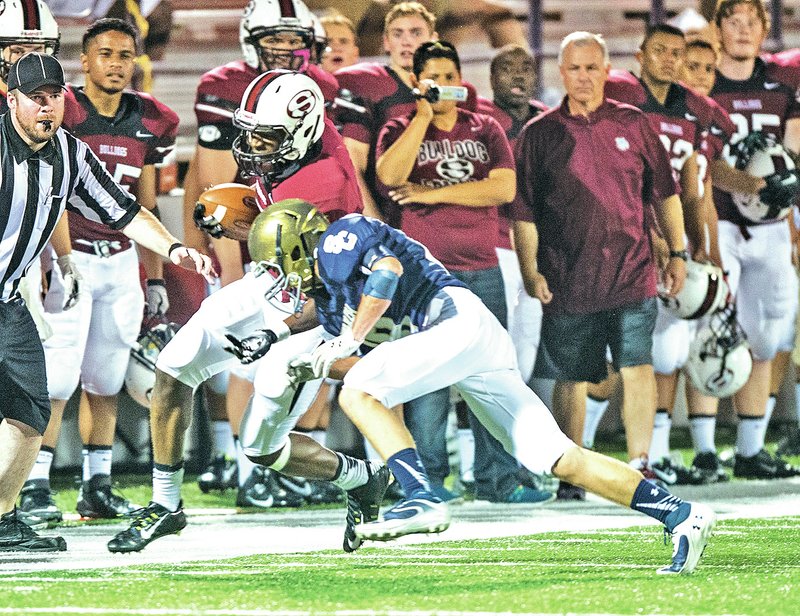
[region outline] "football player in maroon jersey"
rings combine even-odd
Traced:
[[[61,515],[50,499],[49,472],[61,426],[62,412],[79,382],[87,401],[78,415],[83,447],[83,480],[76,509],[85,517],[112,518],[130,513],[135,507],[111,490],[111,456],[116,424],[117,398],[141,324],[144,301],[140,284],[137,250],[123,233],[67,212],[71,242],[72,260],[84,274],[80,299],[71,309],[60,311],[67,290],[54,270],[45,304],[47,321],[54,334],[44,342],[52,414],[36,463],[22,491],[21,510],[30,514],[29,520],[59,521]],[[64,127],[87,143],[117,182],[130,191],[147,210],[156,210],[156,166],[173,154],[179,118],[173,111],[149,95],[125,91],[133,77],[137,33],[130,24],[118,19],[101,19],[90,26],[84,34],[81,61],[86,80],[85,87],[70,86],[66,93]],[[140,249],[148,278],[148,314],[163,315],[168,306],[161,258],[145,248]],[[73,199],[84,198],[80,190]]]
[[[720,43],[720,56],[715,84],[710,94],[729,114],[737,129],[725,151],[723,159],[712,162],[712,180],[714,184],[714,201],[719,218],[719,243],[731,290],[735,295],[739,319],[751,346],[753,367],[749,380],[735,396],[734,405],[739,418],[734,475],[752,478],[771,478],[794,475],[798,471],[781,460],[773,458],[764,448],[765,435],[774,403],[770,398],[771,362],[778,351],[792,349],[794,322],[798,299],[795,285],[787,284],[794,276],[791,260],[791,237],[788,222],[778,219],[753,220],[741,210],[741,203],[748,201],[735,195],[757,195],[760,202],[773,206],[786,206],[796,199],[798,183],[797,172],[777,173],[775,177],[731,176],[730,171],[736,160],[736,145],[757,132],[773,137],[795,156],[800,150],[800,102],[797,98],[797,75],[781,63],[758,57],[768,31],[769,21],[764,5],[758,0],[723,0],[718,4],[714,20]]]

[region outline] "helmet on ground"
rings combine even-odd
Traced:
[[[737,321],[734,305],[730,306],[711,315],[708,326],[701,329],[690,346],[689,356],[684,369],[694,385],[701,393],[719,398],[727,397],[733,395],[748,381],[752,368],[752,359],[746,337]]]
[[[316,43],[315,17],[301,0],[250,0],[245,9],[240,24],[239,38],[244,58],[247,64],[256,69],[266,70],[282,68],[293,70],[304,70],[307,66]],[[287,36],[298,47],[292,50],[266,44],[261,40],[268,36]]]
[[[152,391],[155,383],[155,376],[156,362],[161,351],[177,332],[178,326],[173,323],[160,323],[148,329],[141,335],[131,353],[125,379],[125,387],[132,400],[149,409]]]
[[[321,92],[315,81],[303,74],[289,71],[278,70],[265,73],[256,78],[245,91],[240,106],[234,113],[233,124],[241,131],[234,141],[232,149],[241,173],[247,177],[261,177],[268,187],[284,180],[300,170],[303,164],[317,157],[321,151],[324,128],[324,100]]]
[[[5,0],[0,3],[0,80],[7,81],[8,72],[12,63],[7,57],[7,48],[14,45],[43,45],[45,54],[56,55],[59,47],[60,35],[58,26],[47,5],[41,0]]]
[[[755,131],[737,144],[737,154],[736,167],[743,170],[752,176],[764,178],[778,174],[786,174],[786,180],[796,181],[789,172],[794,171],[796,167],[793,159],[781,143],[777,142],[773,136]],[[753,222],[768,222],[785,218],[789,213],[794,203],[794,198],[788,198],[784,203],[774,204],[763,203],[759,194],[732,193],[732,199],[738,210],[744,217]]]
[[[330,225],[324,215],[318,211],[314,205],[299,199],[287,199],[275,203],[257,216],[250,230],[248,241],[248,249],[253,260],[270,270],[280,284],[278,290],[287,291],[295,301],[300,302],[302,293],[307,293],[315,289],[317,282],[314,266],[316,256],[315,252],[321,236]]]
[[[724,307],[728,296],[728,286],[719,267],[709,263],[701,263],[690,260],[686,265],[686,277],[683,288],[674,298],[665,294],[660,294],[660,298],[665,308],[676,316],[683,319],[697,319],[711,314]]]

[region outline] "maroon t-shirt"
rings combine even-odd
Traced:
[[[509,114],[492,101],[479,95],[478,100],[478,112],[491,116],[498,122],[505,133],[513,153],[518,135],[526,123],[535,116],[547,109],[545,105],[535,100],[531,100],[529,106],[529,116],[524,122]],[[498,225],[499,231],[497,247],[510,250],[512,249],[510,238],[511,214],[511,203],[501,206],[498,210]]]
[[[554,297],[543,309],[551,313],[590,313],[610,309],[656,296],[656,276],[645,213],[645,203],[657,203],[679,192],[672,175],[670,162],[664,147],[643,113],[634,107],[607,100],[588,117],[569,115],[566,100],[560,106],[539,115],[526,125],[518,139],[516,153],[518,164],[518,197],[511,212],[515,220],[536,223],[539,235],[538,267],[547,280]]]
[[[69,85],[65,93],[65,107],[63,127],[88,145],[106,169],[123,188],[135,194],[143,166],[161,163],[174,152],[179,119],[175,112],[148,94],[137,92],[124,92],[116,115],[112,118],[100,115],[81,87]],[[91,221],[81,216],[69,214],[68,218],[72,244],[74,248],[85,251],[88,242],[99,240],[118,242],[121,248],[129,247],[130,241],[122,232],[113,230],[104,224]],[[82,194],[79,190],[69,201],[82,201]]]
[[[753,72],[749,78],[741,81],[729,79],[717,71],[716,82],[710,96],[728,113],[737,129],[722,153],[732,166],[735,162],[735,154],[731,153],[732,147],[752,131],[759,130],[774,137],[778,142],[782,142],[787,121],[800,117],[800,102],[796,85],[796,79],[791,68],[757,58]],[[783,221],[771,221],[764,223],[756,223],[743,216],[734,204],[730,193],[714,188],[714,201],[720,220],[726,220],[740,226],[749,226],[757,224],[774,224]]]
[[[431,123],[420,146],[415,164],[408,178],[409,182],[431,187],[440,187],[486,179],[493,169],[504,168],[515,169],[511,150],[501,126],[492,117],[459,109],[456,123],[451,131],[440,130]],[[433,256],[450,269],[457,271],[482,270],[497,266],[498,262],[495,249],[498,231],[498,207],[472,207],[450,204],[412,205],[400,208],[400,227],[407,235],[427,246]],[[378,140],[376,156],[380,157],[397,139],[408,126],[414,113],[388,122],[381,131]]]

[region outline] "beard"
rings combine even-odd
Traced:
[[[42,121],[35,121],[29,124],[20,124],[27,138],[33,143],[38,144],[45,143],[53,137],[58,129],[58,125],[55,120],[46,120]]]

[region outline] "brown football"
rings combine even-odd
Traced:
[[[206,216],[213,216],[222,227],[224,236],[239,241],[247,241],[250,226],[260,211],[257,205],[255,191],[250,187],[235,183],[223,183],[208,189],[201,194],[198,201],[204,208]]]

